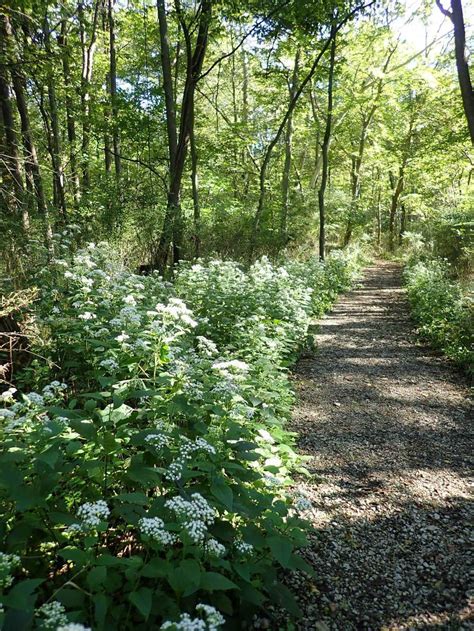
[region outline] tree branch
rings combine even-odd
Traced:
[[[224,54],[215,61],[211,65],[206,71],[202,72],[198,78],[198,81],[202,79],[208,75],[215,67],[219,65],[222,61],[231,56],[240,49],[246,40],[265,22],[271,17],[277,13],[285,6],[289,4],[290,0],[286,0],[272,11],[253,26],[240,40],[238,44],[234,47],[229,52]]]

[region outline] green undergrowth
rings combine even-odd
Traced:
[[[414,317],[418,324],[420,333],[436,347],[465,369],[472,379],[474,375],[474,307],[473,294],[462,287],[461,283],[451,278],[449,265],[444,260],[427,260],[429,261],[413,263],[405,268],[405,282]]]
[[[194,629],[243,628],[270,600],[298,616],[297,604],[288,589],[278,581],[279,567],[312,571],[295,551],[305,544],[307,499],[289,494],[292,473],[304,470],[304,462],[294,451],[294,436],[284,428],[293,400],[286,370],[306,341],[310,319],[328,310],[338,293],[350,287],[362,261],[356,250],[335,254],[323,264],[314,260],[277,267],[264,258],[246,271],[234,262],[215,261],[181,265],[172,284],[155,275],[143,277],[130,273],[106,246],[91,246],[70,258],[57,259],[40,275],[40,292],[31,319],[37,330],[36,359],[25,369],[17,386],[1,394],[0,498],[2,507],[0,569],[1,629]]]

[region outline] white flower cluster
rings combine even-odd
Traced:
[[[96,319],[97,315],[89,311],[86,311],[78,315],[78,318],[86,321]]]
[[[0,401],[5,402],[9,402],[13,401],[15,392],[17,392],[17,388],[11,387],[5,391],[1,393],[0,394]]]
[[[209,538],[206,542],[204,546],[205,551],[212,556],[219,557],[223,557],[226,553],[226,549],[224,545],[220,543],[214,538]]]
[[[215,511],[199,493],[193,493],[190,500],[186,500],[180,496],[176,496],[166,501],[165,506],[174,512],[189,536],[195,543],[202,543],[207,533],[207,526],[212,524],[215,519]]]
[[[28,393],[27,398],[32,404],[37,406],[40,407],[44,405],[44,397],[41,395],[35,392],[32,392]]]
[[[158,517],[144,517],[139,520],[139,526],[142,533],[143,534],[155,540],[163,545],[173,545],[177,540],[176,536],[165,529],[164,521]]]
[[[99,366],[110,372],[114,372],[118,370],[119,366],[117,362],[113,359],[111,358],[110,358],[102,360],[99,364]]]
[[[67,617],[65,614],[65,609],[63,605],[57,601],[52,601],[52,602],[43,604],[37,611],[37,614],[43,618],[41,622],[41,627],[45,629],[51,629],[56,631],[57,628],[68,623]]]
[[[170,439],[167,435],[160,433],[151,433],[146,436],[145,439],[146,442],[149,443],[158,449],[162,449],[170,445]]]
[[[177,298],[170,298],[168,305],[160,304],[162,303],[157,304],[155,308],[157,313],[161,314],[165,322],[175,322],[188,327],[193,328],[197,326],[197,322],[192,318],[192,313],[181,299]]]
[[[181,614],[179,621],[175,622],[167,621],[160,627],[161,630],[178,631],[218,631],[225,622],[224,617],[212,606],[204,604],[198,604],[196,607],[196,612],[204,617],[192,618],[187,613]]]
[[[126,342],[129,338],[130,340],[130,336],[123,331],[122,332],[122,333],[114,338],[114,339],[120,343]]]
[[[168,470],[165,475],[166,478],[171,481],[177,481],[181,479],[185,465],[191,458],[193,453],[197,451],[203,451],[207,453],[215,455],[216,451],[214,447],[201,437],[196,438],[194,442],[183,435],[181,438],[182,442],[177,458],[169,465]]]
[[[241,554],[246,555],[250,555],[253,553],[254,549],[253,545],[250,544],[240,539],[238,539],[234,541],[234,546],[237,551]]]
[[[77,512],[77,516],[81,521],[81,523],[75,523],[69,526],[68,530],[73,533],[93,529],[97,527],[100,523],[108,518],[110,514],[109,508],[104,500],[99,500],[95,502],[86,502],[80,506]]]
[[[55,630],[58,631],[92,631],[90,627],[86,627],[83,625],[79,623],[68,623],[62,625]]]
[[[57,397],[60,393],[65,391],[67,388],[67,384],[55,380],[45,386],[42,391],[43,393],[43,398],[48,401],[49,401]]]
[[[14,554],[7,554],[0,551],[0,588],[6,588],[10,586],[13,582],[13,578],[11,575],[13,570],[20,565],[20,557]]]
[[[139,326],[141,323],[141,317],[137,310],[134,306],[126,306],[121,309],[119,314],[120,322],[128,326],[129,325]]]
[[[222,376],[228,379],[242,379],[245,374],[249,372],[249,365],[243,361],[237,360],[231,360],[227,361],[214,362],[211,367]]]
[[[196,339],[198,343],[198,348],[205,356],[210,357],[218,353],[217,345],[211,340],[203,336],[197,336]]]

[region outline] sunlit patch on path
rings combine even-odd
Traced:
[[[312,499],[313,509],[307,514],[317,530],[305,555],[317,574],[312,580],[302,575],[287,578],[296,586],[304,616],[299,629],[324,631],[438,629],[473,629],[474,609],[472,540],[473,506],[469,477],[473,462],[471,411],[464,379],[454,368],[417,341],[401,284],[400,269],[394,265],[383,263],[368,269],[361,285],[339,301],[332,312],[320,322],[316,353],[301,360],[294,374],[299,397],[292,428],[299,433],[300,452],[312,457],[307,465],[314,478],[300,481],[300,490]]]

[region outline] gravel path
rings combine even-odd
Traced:
[[[312,457],[307,466],[314,477],[300,481],[297,488],[311,499],[314,507],[307,515],[317,529],[303,555],[315,569],[316,577],[311,579],[299,572],[287,578],[296,587],[304,618],[298,629],[323,631],[437,629],[474,629],[474,569],[472,551],[473,506],[468,477],[473,461],[469,434],[472,418],[465,379],[448,363],[417,342],[397,266],[385,262],[368,269],[359,287],[339,300],[332,312],[319,323],[316,352],[300,360],[294,375],[299,399],[291,428],[298,432],[301,452]]]

